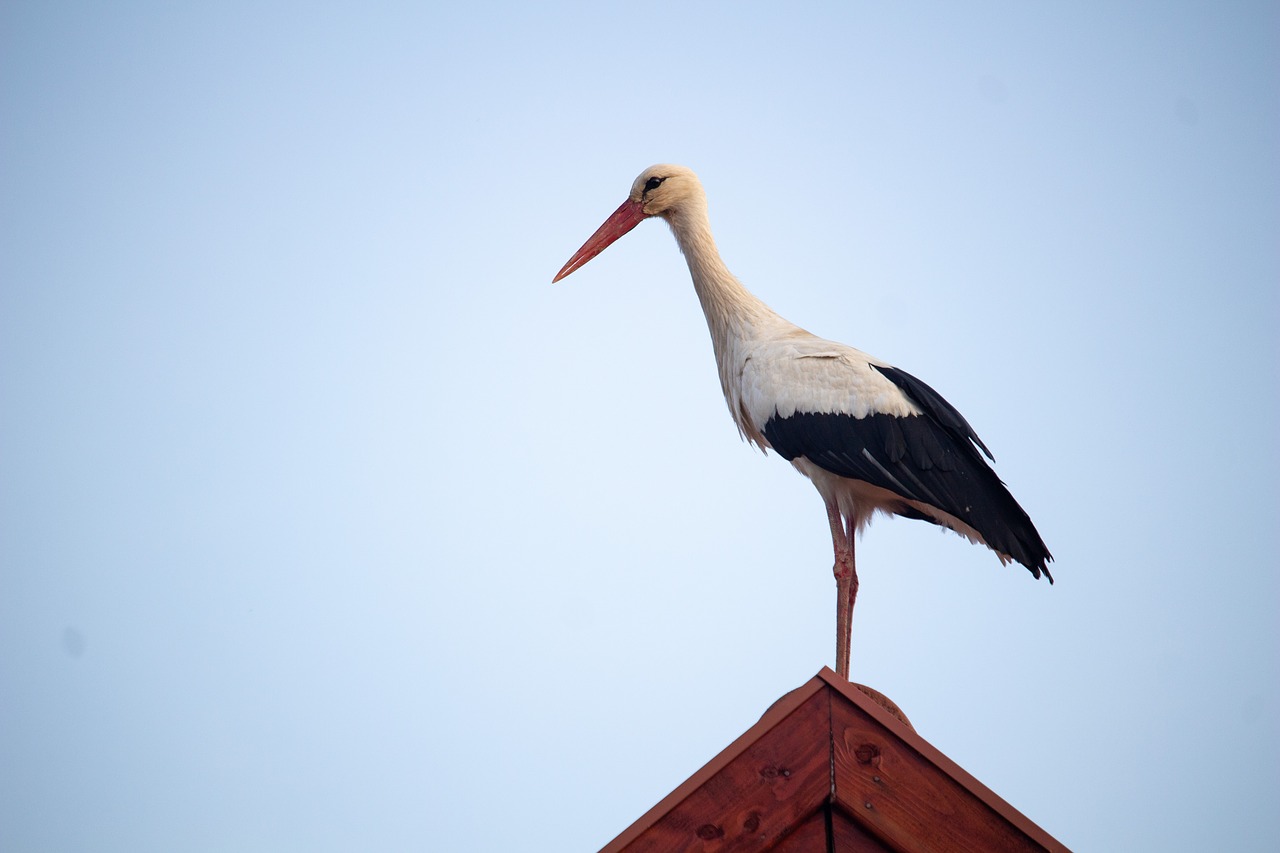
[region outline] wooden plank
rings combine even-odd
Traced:
[[[924,741],[893,720],[896,730],[892,730],[860,704],[833,698],[831,710],[836,805],[897,849],[917,853],[947,853],[951,851],[981,851],[985,853],[1009,853],[1064,848],[1046,846],[1031,837],[980,796],[917,748]],[[903,736],[910,733],[914,746]]]
[[[830,793],[830,694],[820,680],[811,689],[792,692],[768,711],[759,723],[602,851],[632,853],[690,851],[705,853],[767,851],[809,815],[820,810]]]
[[[828,853],[826,807],[813,813],[791,832],[769,849],[769,853]]]
[[[869,701],[866,694],[825,666],[816,677],[826,683],[838,694],[860,709],[906,748],[914,751],[923,761],[937,769],[1031,840],[1034,845],[1031,849],[1054,851],[1054,853],[1069,853],[1068,848],[920,736],[910,725],[906,725],[874,701]],[[840,739],[833,731],[833,743],[838,743]],[[839,704],[839,699],[833,699],[833,708]]]
[[[894,849],[883,842],[840,810],[828,806],[832,811],[831,821],[832,827],[832,853],[895,853]]]
[[[846,815],[828,805],[811,815],[773,847],[769,849],[769,853],[896,853],[886,845]]]
[[[801,686],[782,696],[768,708],[757,723],[740,736],[688,779],[660,801],[602,849],[599,853],[616,853],[625,849],[691,793],[699,788],[764,734],[818,693],[826,693],[827,685],[820,674]]]

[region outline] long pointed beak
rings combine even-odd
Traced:
[[[609,217],[561,269],[553,279],[554,284],[587,263],[615,241],[630,231],[646,217],[641,202],[628,199]]]

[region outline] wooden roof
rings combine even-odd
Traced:
[[[892,703],[824,668],[810,681],[778,700],[761,720],[611,842],[600,853],[770,851],[774,853],[828,853],[899,851],[1064,851],[1068,849],[920,737]]]

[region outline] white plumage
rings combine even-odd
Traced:
[[[837,671],[847,678],[851,619],[858,584],[854,560],[854,537],[878,510],[943,525],[993,549],[1003,562],[1020,561],[1038,578],[1052,558],[1031,521],[977,452],[990,453],[961,415],[935,391],[913,376],[852,347],[818,338],[779,316],[744,287],[725,267],[712,238],[703,188],[693,172],[681,166],[657,165],[645,170],[634,182],[628,198],[556,275],[555,282],[575,271],[648,216],[666,219],[686,259],[709,328],[722,389],[741,436],[763,450],[774,449],[812,481],[825,502],[834,544],[837,587]]]

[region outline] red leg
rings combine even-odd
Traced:
[[[833,572],[837,583],[836,672],[847,681],[849,674],[852,617],[858,586],[854,555],[854,531],[845,524],[836,505],[828,502],[827,512],[832,535],[834,554]]]

